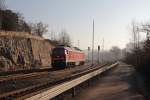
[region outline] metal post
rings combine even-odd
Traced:
[[[100,45],[98,45],[98,63],[99,65],[100,56],[99,58],[100,50]]]
[[[88,47],[88,63],[90,60],[89,55],[90,51],[90,47]]]
[[[94,19],[93,21],[93,31],[92,44],[92,66],[94,64],[93,59],[94,61],[93,55],[94,57]]]
[[[80,45],[80,41],[78,39],[78,49]]]
[[[90,86],[90,79],[86,82],[88,82],[88,86]]]
[[[75,87],[73,87],[72,90],[72,96],[73,98],[76,94]]]
[[[104,52],[104,40],[103,38],[102,45],[102,65],[104,62],[104,58],[103,60]]]

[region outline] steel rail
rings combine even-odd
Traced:
[[[48,74],[48,71],[43,72],[45,71],[41,72],[35,72],[27,74],[22,74],[12,75],[0,77],[0,82],[8,81],[13,80],[24,79],[28,78],[35,77]]]
[[[41,75],[45,75],[49,73],[47,72],[53,72],[58,70],[54,69],[50,68],[52,69],[49,68],[45,68],[47,69],[41,69],[31,70],[27,70],[23,71],[23,70],[19,72],[14,73],[7,75],[2,76],[4,75],[0,75],[0,82],[8,81],[13,80],[24,79],[32,77],[40,76]],[[1,74],[6,74],[6,72],[2,73],[0,73]]]

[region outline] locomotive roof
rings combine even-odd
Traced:
[[[64,46],[58,46],[55,48],[64,48],[68,50],[73,50],[78,51],[82,51],[82,50],[76,47]]]

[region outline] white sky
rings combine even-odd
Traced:
[[[140,22],[146,21],[150,19],[150,0],[6,0],[6,3],[7,7],[15,11],[22,13],[26,20],[30,22],[37,22],[41,21],[49,25],[49,31],[61,32],[64,29],[68,32],[71,37],[74,46],[77,46],[78,42],[79,39],[80,43],[80,48],[83,49],[87,49],[88,46],[91,46],[92,40],[92,21],[94,18],[95,22],[95,49],[97,49],[97,45],[102,44],[102,40],[104,37],[105,43],[105,49],[109,49],[113,46],[119,46],[120,48],[124,48],[127,42],[128,43],[130,39],[130,31],[129,26],[132,20],[136,20]]]

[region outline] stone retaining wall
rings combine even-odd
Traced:
[[[40,68],[50,66],[51,64],[51,50],[53,47],[49,42],[40,37],[31,35],[29,33],[17,32],[7,32],[1,31],[0,34],[0,71],[10,71],[26,69]]]

